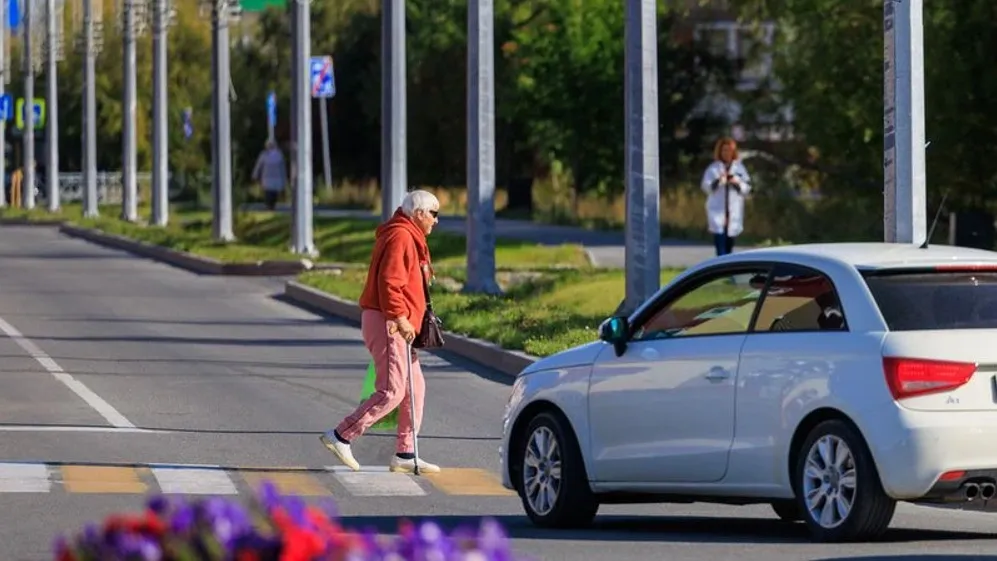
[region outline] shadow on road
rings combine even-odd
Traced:
[[[967,561],[971,560],[978,561],[997,561],[997,555],[948,554],[898,554],[896,555],[885,555],[853,557],[836,557],[816,558],[811,561],[893,561],[901,559],[915,561]]]
[[[511,538],[542,540],[713,543],[769,544],[774,543],[810,543],[805,526],[801,524],[791,524],[775,519],[748,518],[629,516],[599,516],[588,528],[573,530],[552,530],[535,527],[525,516],[507,516],[492,517],[502,525]],[[884,536],[872,543],[894,543],[962,540],[997,540],[997,534],[899,528],[888,531]],[[347,516],[342,519],[344,525],[360,529],[372,528],[381,533],[394,534],[397,530],[399,518],[390,516]],[[435,522],[449,532],[457,528],[477,525],[482,518],[461,516],[408,516],[409,520]],[[894,557],[878,557],[874,559],[890,559],[911,558],[905,554]],[[948,558],[926,556],[919,558],[926,560]],[[989,556],[984,559],[997,561],[997,556]]]
[[[242,429],[212,429],[192,427],[173,427],[142,425],[128,430],[149,431],[161,434],[243,435],[259,436],[264,435],[305,436],[317,436],[322,434],[329,428],[325,426],[310,430],[264,430]],[[54,423],[22,423],[0,422],[0,432],[15,432],[19,429],[23,429],[27,432],[40,433],[38,427],[47,427],[53,429],[67,429],[84,433],[89,429],[96,431],[114,431],[109,425]],[[420,433],[418,437],[420,441],[427,440],[443,440],[497,442],[501,440],[499,436],[461,436],[427,433]],[[379,439],[389,439],[393,441],[397,436],[392,432],[381,432],[372,430],[364,434],[364,439],[368,440]],[[130,432],[120,431],[121,435],[133,434],[149,436],[149,432]]]

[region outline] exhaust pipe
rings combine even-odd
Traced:
[[[963,492],[964,496],[967,501],[972,501],[978,496],[980,492],[980,488],[977,484],[973,483],[966,483],[963,488]]]
[[[984,483],[980,485],[980,497],[984,500],[989,500],[994,497],[995,493],[997,493],[997,486],[992,483]]]

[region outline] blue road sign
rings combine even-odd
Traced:
[[[13,101],[11,94],[3,94],[0,98],[0,120],[7,121],[13,116],[13,109],[12,105]]]
[[[270,92],[267,97],[266,101],[267,113],[268,126],[273,127],[276,125],[277,119],[277,101],[275,92]]]
[[[8,1],[8,24],[10,28],[16,30],[20,26],[21,17],[18,0],[0,0],[1,1]]]
[[[311,57],[310,68],[310,73],[311,93],[313,98],[331,98],[335,96],[335,84],[333,66],[333,61],[331,56],[320,56],[316,57]]]

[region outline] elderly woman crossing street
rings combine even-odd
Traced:
[[[361,467],[353,455],[350,444],[384,416],[399,407],[396,453],[391,459],[389,469],[396,472],[413,472],[416,464],[415,439],[422,418],[425,386],[417,351],[409,346],[418,334],[427,310],[427,293],[424,285],[433,277],[427,238],[438,221],[439,200],[430,192],[418,190],[409,193],[391,218],[377,228],[374,247],[364,289],[359,300],[362,309],[361,326],[364,343],[374,360],[376,377],[374,393],[332,430],[326,432],[320,438],[324,445],[346,465],[356,471]],[[423,473],[440,472],[439,467],[419,457],[418,470]],[[408,378],[406,352],[411,352],[411,387]]]

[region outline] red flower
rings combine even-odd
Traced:
[[[295,525],[288,514],[281,508],[276,508],[272,513],[273,520],[282,534],[283,544],[280,561],[309,561],[324,551],[326,547],[326,541],[318,534]]]
[[[242,550],[237,554],[236,561],[260,561],[260,558],[258,552],[246,550]]]

